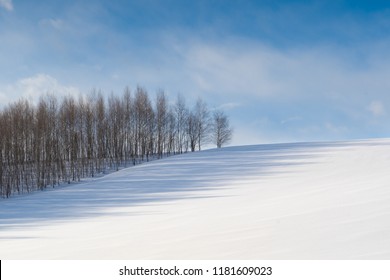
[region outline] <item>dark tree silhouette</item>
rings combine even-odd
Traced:
[[[192,110],[188,109],[184,97],[179,95],[175,103],[171,105],[166,94],[161,90],[157,92],[154,105],[145,89],[138,87],[132,95],[127,87],[120,98],[112,93],[106,100],[100,91],[94,90],[87,96],[68,96],[58,99],[53,95],[42,96],[36,105],[24,99],[10,104],[0,111],[0,197],[8,197],[13,194],[42,190],[49,186],[53,187],[62,183],[70,183],[86,177],[92,177],[109,170],[117,170],[128,165],[183,152],[199,150],[207,143],[211,135],[214,142],[220,147],[228,143],[231,138],[232,133],[227,116],[218,110],[211,121],[206,103],[199,98]]]

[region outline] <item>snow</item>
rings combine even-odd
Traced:
[[[180,155],[121,170],[103,177],[53,190],[0,200],[0,259],[390,259],[390,138],[344,142],[299,143],[231,147]]]

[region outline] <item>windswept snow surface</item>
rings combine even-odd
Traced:
[[[98,179],[53,190],[0,200],[0,259],[390,259],[390,138],[348,142],[280,144],[235,147],[184,154],[119,171]]]

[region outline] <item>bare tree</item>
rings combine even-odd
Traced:
[[[214,144],[216,144],[218,148],[220,148],[224,145],[228,144],[231,141],[233,130],[230,126],[228,116],[222,111],[218,110],[214,112],[213,116],[212,133],[212,137]]]
[[[96,121],[96,126],[97,148],[97,172],[101,173],[104,169],[107,158],[107,139],[108,127],[106,117],[106,108],[104,99],[101,92],[98,92],[94,106],[94,109]]]
[[[183,96],[179,94],[176,102],[174,108],[175,117],[176,121],[176,133],[175,131],[176,139],[176,144],[177,152],[180,153],[186,152],[188,149],[187,133],[188,117],[189,113],[185,103],[185,100]]]
[[[176,133],[176,121],[175,114],[172,107],[171,107],[168,112],[167,117],[167,137],[166,142],[167,140],[166,146],[167,154],[170,155],[176,151],[177,150],[175,145]]]
[[[127,165],[131,157],[133,160],[134,156],[133,151],[134,139],[132,131],[133,125],[133,117],[132,113],[133,109],[133,101],[131,95],[130,88],[126,87],[123,94],[122,101],[122,109],[124,116],[123,115],[124,120],[123,129],[124,136],[123,134],[124,139],[123,146],[124,160],[125,166]]]
[[[153,146],[154,122],[154,113],[152,105],[147,92],[145,89],[138,87],[136,91],[134,103],[135,130],[136,136],[136,147],[137,155],[143,160],[145,156],[149,159],[149,156],[152,152]]]
[[[202,145],[207,143],[212,128],[213,140],[220,148],[231,140],[232,133],[227,116],[221,111],[215,111],[211,126],[210,115],[206,103],[199,98],[192,111],[187,108],[184,97],[179,95],[175,103],[170,105],[164,91],[158,91],[153,105],[146,90],[139,86],[132,97],[129,88],[125,89],[122,98],[112,95],[106,100],[100,91],[93,90],[88,97],[80,95],[78,100],[71,96],[63,97],[60,103],[54,95],[42,96],[36,106],[26,100],[17,101],[0,110],[0,197],[8,197],[15,193],[21,193],[39,190],[65,182],[69,183],[85,177],[92,177],[112,167],[116,169],[127,164],[131,160],[135,164],[151,157],[161,158],[164,154],[168,155],[201,149]]]
[[[110,160],[110,166],[115,166],[117,171],[123,159],[123,155],[122,154],[123,148],[122,148],[124,140],[123,139],[123,115],[121,103],[120,99],[116,95],[111,94],[108,101],[108,113],[107,118],[109,134],[107,135],[108,139],[108,148]]]
[[[197,139],[198,149],[201,150],[201,146],[209,141],[209,136],[211,128],[211,123],[210,114],[206,103],[200,98],[196,102],[194,111]]]
[[[167,98],[164,92],[165,91],[160,90],[157,94],[156,103],[156,137],[157,154],[160,159],[163,155],[165,149],[168,127],[168,103]]]
[[[190,144],[191,152],[194,152],[196,148],[198,140],[198,125],[199,121],[194,113],[195,112],[189,112],[188,115],[187,119],[188,123],[187,124],[188,136]]]

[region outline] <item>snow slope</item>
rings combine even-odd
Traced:
[[[185,154],[129,168],[85,183],[75,184],[52,191],[38,192],[29,195],[0,200],[0,259],[390,259],[390,138],[349,142],[279,144],[235,147]]]

